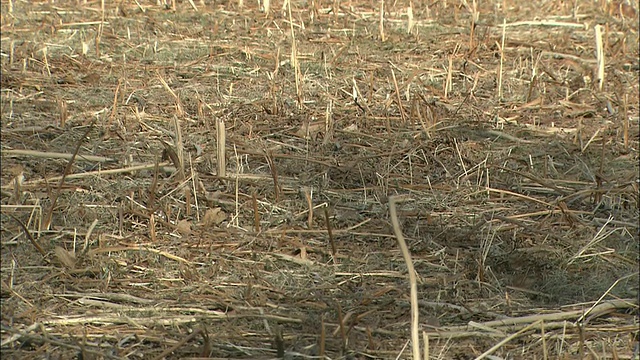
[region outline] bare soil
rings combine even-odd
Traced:
[[[390,221],[389,200],[398,199],[398,217],[416,272],[423,357],[433,359],[638,359],[639,174],[639,66],[637,1],[500,1],[496,2],[444,1],[385,1],[381,31],[381,1],[294,1],[289,8],[277,1],[268,11],[254,2],[183,1],[169,6],[153,1],[1,1],[2,210],[1,223],[1,350],[3,359],[180,359],[191,358],[382,359],[411,358],[410,333],[411,316],[409,274]],[[596,29],[601,29],[604,77],[600,81]]]

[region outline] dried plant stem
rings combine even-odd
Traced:
[[[379,22],[379,33],[380,39],[383,43],[385,41],[384,24],[384,0],[380,0]]]
[[[475,46],[475,41],[474,41],[476,25],[478,18],[479,15],[477,9],[477,1],[473,0],[472,5],[472,12],[470,28],[469,37],[469,51],[471,51]]]
[[[308,208],[307,225],[309,229],[313,229],[313,198],[312,200],[313,194],[313,189],[311,188],[305,187],[303,190],[304,194],[307,204]]]
[[[104,29],[105,19],[105,0],[101,0],[101,19],[98,26],[98,30],[96,33],[95,41],[96,55],[97,58],[100,58],[100,46],[102,34]]]
[[[69,153],[48,152],[44,152],[32,150],[12,149],[3,150],[1,155],[8,156],[26,156],[39,158],[54,159],[69,159],[73,158],[73,154]],[[88,155],[79,155],[79,153],[76,157],[77,161],[82,161],[103,163],[108,162],[115,162],[115,159],[100,156]]]
[[[410,3],[408,7],[407,8],[407,19],[408,17],[407,26],[407,33],[410,35],[415,25],[415,22],[413,14],[413,3],[411,0]]]
[[[149,211],[149,235],[152,242],[156,241],[155,216],[154,212],[156,207],[156,196],[157,186],[159,175],[159,164],[157,156],[156,158],[154,171],[154,175],[151,186],[150,185],[148,196],[147,207]]]
[[[48,47],[46,46],[42,49],[43,55],[43,60],[48,76],[51,77],[51,71],[48,59]]]
[[[57,187],[55,191],[51,195],[51,206],[47,213],[46,212],[45,221],[40,225],[42,226],[41,230],[48,229],[50,227],[54,210],[63,185],[66,177],[71,171],[72,166],[76,158],[80,148],[84,140],[92,130],[94,128],[96,120],[94,120],[79,140],[71,158],[68,162],[64,170]]]
[[[178,160],[178,164],[175,164],[180,174],[180,180],[184,180],[186,177],[185,169],[184,165],[185,161],[184,156],[184,145],[182,133],[179,119],[175,115],[173,118],[173,122],[175,138],[174,140],[175,144],[176,155]]]
[[[31,233],[27,228],[21,221],[11,214],[7,213],[8,217],[9,216],[17,222],[29,240],[36,249],[43,257],[46,256],[46,253],[42,247],[34,238]]]
[[[337,264],[337,249],[334,238],[333,239],[333,234],[331,225],[328,211],[326,205],[324,208],[324,212],[325,222],[326,226],[332,253],[333,259],[334,264]]]
[[[294,28],[294,24],[291,9],[291,1],[286,1],[288,13],[292,45],[291,46],[291,58],[290,60],[294,70],[295,83],[296,87],[296,95],[298,103],[298,106],[301,110],[303,107],[303,95],[302,90],[300,65],[299,63],[297,46]]]
[[[110,127],[117,114],[117,108],[119,91],[122,83],[122,79],[119,79],[114,93],[114,97],[113,101],[112,110],[110,115],[109,120],[107,125]]]
[[[414,360],[420,360],[419,333],[419,314],[417,292],[417,279],[410,253],[400,227],[396,207],[396,203],[403,200],[394,195],[389,197],[389,206],[390,216],[393,226],[394,232],[404,258],[409,274],[411,309],[411,327],[412,355]]]
[[[396,77],[393,68],[391,68],[392,78],[394,83],[395,91],[399,109],[403,123],[407,121],[403,106],[400,92]]]
[[[603,41],[602,37],[603,25],[595,25],[594,30],[595,41],[597,62],[597,75],[596,77],[599,90],[602,90],[604,81],[605,73],[605,62]]]
[[[176,151],[176,156],[178,160],[178,164],[176,166],[178,170],[180,182],[187,179],[186,175],[185,166],[184,144],[180,121],[177,116],[174,115],[173,120],[175,139],[174,139]],[[185,200],[185,212],[186,216],[191,216],[191,205],[192,201],[191,190],[189,186],[185,186],[183,189]]]
[[[240,178],[236,172],[234,179],[235,181],[234,185],[235,209],[235,215],[233,219],[233,224],[237,227],[239,227],[240,205],[240,187],[239,182],[240,184]]]
[[[366,115],[368,115],[372,113],[370,108],[369,108],[368,104],[364,99],[355,79],[356,78],[352,78],[353,88],[353,92],[352,96],[355,103],[365,114]]]
[[[226,128],[225,121],[221,118],[217,118],[216,123],[216,145],[217,151],[217,176],[222,179],[226,177]]]
[[[430,357],[429,356],[430,349],[429,348],[429,336],[424,330],[423,332],[423,338],[424,360],[429,360]]]
[[[155,164],[143,164],[129,167],[114,169],[93,171],[89,172],[82,173],[72,174],[66,176],[67,179],[77,179],[89,177],[94,176],[99,176],[110,175],[134,172],[136,171],[153,169],[155,166]],[[21,185],[26,186],[34,186],[43,183],[47,183],[51,181],[57,181],[63,178],[63,176],[57,176],[46,179],[37,179]],[[168,162],[164,162],[159,164],[161,169],[167,172],[167,169],[163,168],[171,164]],[[3,186],[4,189],[6,187],[11,188],[12,184],[8,186]]]
[[[347,342],[345,320],[342,310],[342,309],[339,303],[336,303],[336,308],[338,319],[338,328],[341,338],[342,342],[341,343],[341,347],[342,351],[346,351]]]
[[[321,324],[320,333],[319,346],[318,355],[320,358],[324,358],[325,353],[326,337],[326,330],[324,320],[324,318],[321,318]]]
[[[59,115],[60,124],[60,127],[64,127],[66,123],[66,121],[68,117],[67,104],[65,100],[63,99],[58,99],[60,117]]]
[[[624,97],[623,104],[623,108],[621,116],[622,116],[623,128],[623,144],[625,149],[629,149],[629,126],[628,105],[628,94],[625,94]]]
[[[254,215],[254,231],[259,234],[261,229],[260,224],[260,215],[258,207],[257,197],[255,192],[253,192],[252,195],[252,203]]]
[[[333,110],[333,101],[330,100],[327,105],[325,112],[325,135],[323,141],[323,145],[325,145],[332,141],[334,135],[334,131]]]
[[[274,70],[271,77],[270,91],[270,95],[272,99],[272,105],[271,112],[274,116],[278,114],[278,105],[277,88],[277,84],[276,80],[278,77],[280,62],[280,48],[279,45],[276,49],[275,58]]]
[[[36,323],[22,331],[18,331],[4,324],[0,325],[3,332],[10,332],[15,334],[2,342],[2,346],[4,347],[12,342],[20,340],[23,342],[45,344],[49,344],[62,349],[69,349],[81,354],[85,357],[89,354],[96,357],[100,357],[105,359],[122,360],[122,357],[107,353],[102,350],[94,350],[87,347],[73,344],[71,344],[67,341],[59,340],[47,333],[41,323]],[[39,328],[43,331],[44,335],[28,334],[31,332]]]
[[[13,66],[14,65],[15,53],[15,40],[12,40],[10,44],[10,50],[9,61],[9,65]],[[12,0],[10,3],[10,7],[11,9]]]
[[[585,29],[588,25],[585,23],[574,23],[554,21],[544,20],[538,21],[520,21],[508,24],[505,22],[501,25],[498,26],[503,27],[508,27],[529,26],[554,27],[559,27],[580,28]]]
[[[156,243],[157,241],[156,229],[155,214],[151,213],[149,217],[149,223],[148,227],[149,231],[149,237],[152,243]]]
[[[544,320],[539,320],[535,322],[515,333],[507,337],[489,349],[479,356],[474,359],[479,360],[486,358],[505,344],[510,341],[516,338],[522,334],[534,328],[540,324]]]
[[[501,42],[499,46],[500,54],[500,60],[498,72],[498,82],[497,87],[498,89],[497,98],[502,100],[503,96],[502,88],[503,76],[504,50],[505,39],[506,35],[506,19],[503,19],[503,24]]]
[[[546,342],[546,336],[545,332],[544,321],[543,320],[540,324],[540,329],[541,335],[540,333],[542,344],[543,356],[543,360],[548,360],[549,358],[548,354],[548,350]]]
[[[0,298],[23,306],[14,323],[3,327],[3,348],[28,359],[51,348],[62,358],[126,357],[130,347],[146,360],[162,355],[187,359],[240,355],[256,359],[283,357],[340,358],[345,356],[414,359],[412,345],[419,346],[421,360],[448,359],[475,348],[474,357],[536,321],[543,320],[482,359],[535,354],[542,360],[576,355],[631,359],[639,352],[624,339],[634,339],[637,329],[635,289],[637,259],[628,247],[637,237],[637,111],[636,10],[624,8],[631,0],[537,2],[458,0],[427,1],[275,0],[124,0],[30,1],[2,0],[2,117],[2,249],[6,250]],[[553,280],[541,291],[535,284],[548,273],[576,280],[568,285]],[[620,270],[616,279],[597,272],[594,261]],[[451,323],[448,312],[488,321]],[[98,121],[74,154],[77,143],[93,118]],[[502,238],[510,251],[504,254],[492,252]],[[561,299],[556,312],[544,306],[551,298]],[[314,334],[310,349],[300,343],[307,334]],[[593,281],[610,285],[608,289],[588,286]],[[411,202],[400,203],[400,194],[411,194]],[[147,299],[118,296],[133,292]],[[98,354],[119,347],[119,354]]]
[[[453,56],[449,56],[448,59],[447,75],[445,80],[444,89],[444,98],[447,99],[450,91],[452,90],[452,81],[453,61]]]
[[[274,185],[275,199],[275,203],[279,202],[280,196],[280,188],[278,178],[278,172],[273,160],[273,154],[270,152],[266,155],[265,156],[270,169]]]
[[[200,215],[198,199],[198,195],[196,187],[199,182],[198,175],[194,168],[192,160],[191,154],[189,154],[190,176],[192,185],[190,189],[191,192],[186,194],[190,198],[193,193],[194,204],[196,211],[196,220],[200,223]]]
[[[157,76],[159,80],[163,86],[172,97],[174,98],[176,107],[176,115],[180,118],[182,118],[185,114],[182,104],[182,103],[178,95],[173,91],[168,84],[160,74],[159,72],[156,72]]]
[[[172,346],[166,349],[160,354],[153,359],[155,360],[159,360],[163,359],[173,352],[175,351],[189,342],[202,334],[202,330],[200,329],[196,329],[196,330],[176,343]]]

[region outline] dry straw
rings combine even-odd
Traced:
[[[220,118],[216,118],[216,151],[217,155],[216,160],[217,176],[222,179],[226,177],[226,125],[224,120]]]
[[[506,19],[503,19],[501,42],[498,46],[500,53],[500,63],[498,73],[498,81],[497,90],[498,88],[497,96],[498,100],[503,98],[503,77],[504,53],[504,49],[506,34]]]
[[[389,199],[389,210],[395,236],[402,253],[408,271],[410,287],[411,311],[411,332],[412,356],[414,360],[421,360],[420,354],[419,331],[419,313],[418,304],[417,281],[415,271],[409,250],[401,230],[396,208],[397,203],[404,199],[391,196]]]
[[[605,74],[605,62],[603,41],[602,37],[603,29],[603,25],[596,25],[594,28],[595,45],[597,62],[596,79],[598,85],[598,89],[602,90],[604,82]]]
[[[2,354],[12,358],[35,358],[44,352],[59,358],[118,358],[135,353],[144,358],[380,358],[449,359],[461,354],[485,359],[514,357],[547,359],[572,357],[637,358],[631,339],[637,334],[637,300],[638,184],[637,165],[638,91],[637,28],[623,2],[575,2],[564,6],[535,2],[436,2],[282,1],[273,13],[273,2],[135,1],[26,2],[9,0],[2,3],[2,264],[2,317]],[[227,169],[228,145],[236,162]],[[98,119],[88,134],[88,119]],[[119,356],[104,350],[118,347]],[[100,82],[84,81],[95,74]]]
[[[290,61],[294,71],[296,94],[299,109],[302,109],[304,105],[303,89],[302,80],[302,76],[300,68],[296,38],[294,28],[294,21],[292,16],[291,3],[290,1],[286,1],[289,23],[290,27],[291,41],[291,48]]]
[[[384,22],[384,10],[385,12],[384,5],[384,0],[380,0],[379,5],[379,31],[380,41],[384,42],[386,38],[385,39]]]

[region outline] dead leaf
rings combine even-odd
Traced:
[[[62,265],[69,269],[71,269],[75,268],[76,260],[75,255],[72,253],[59,246],[55,246],[54,251],[55,255]]]
[[[222,194],[222,192],[220,191],[216,191],[212,192],[206,192],[205,195],[206,200],[210,202],[216,202],[221,198]]]
[[[184,219],[179,221],[176,227],[177,230],[181,235],[186,236],[190,235],[192,230],[191,229],[191,224],[189,220]]]
[[[99,83],[101,78],[100,74],[96,73],[89,73],[89,74],[81,78],[81,80],[83,83],[91,85],[95,85]]]
[[[315,137],[318,133],[325,130],[325,123],[320,121],[311,123],[306,122],[297,130],[295,134],[301,138],[307,139],[311,139]]]
[[[217,226],[221,224],[225,220],[227,216],[225,212],[219,207],[215,207],[217,208],[209,209],[206,211],[202,222],[204,226],[208,227],[213,226]]]
[[[358,131],[358,127],[355,123],[346,127],[343,131],[348,132],[354,132]]]
[[[57,83],[60,84],[76,84],[76,82],[73,76],[69,74],[67,74],[57,79]]]

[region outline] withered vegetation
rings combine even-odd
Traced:
[[[382,359],[411,358],[409,275],[392,226],[388,200],[401,197],[397,217],[415,268],[422,355],[431,359],[513,358],[532,359],[638,359],[639,84],[638,3],[622,1],[308,1],[266,3],[197,1],[48,1],[2,0],[1,11],[2,198],[1,349],[3,359],[178,359],[193,358]]]

